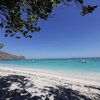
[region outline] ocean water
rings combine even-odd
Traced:
[[[13,67],[22,68],[27,68],[47,70],[60,71],[64,72],[68,71],[81,72],[100,73],[100,58],[79,58],[75,59],[76,58],[72,59],[35,59],[19,60],[0,60],[0,66],[8,67],[12,67],[15,68]],[[83,61],[86,60],[86,63],[82,63],[82,61]]]

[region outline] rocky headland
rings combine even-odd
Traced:
[[[21,60],[26,58],[23,56],[17,56],[6,52],[0,51],[0,60]]]

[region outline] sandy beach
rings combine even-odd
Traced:
[[[64,74],[56,73],[48,71],[36,70],[31,69],[27,69],[9,68],[0,66],[0,100],[100,100],[100,74],[93,74],[77,73],[79,74],[72,73],[68,73]]]

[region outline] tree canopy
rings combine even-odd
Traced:
[[[4,46],[4,44],[0,42],[0,48],[1,50]]]
[[[59,7],[62,4],[68,5],[71,2],[75,2],[75,3],[82,11],[81,10],[81,15],[83,15],[83,16],[89,13],[92,13],[97,6],[88,5],[84,5],[84,0],[0,0],[0,28],[4,28],[5,30],[5,34],[6,38],[8,36],[15,37],[19,39],[20,37],[20,35],[15,32],[17,32],[21,33],[24,37],[28,38],[32,38],[32,33],[34,32],[38,32],[40,31],[40,27],[38,26],[38,22],[40,19],[47,20],[49,16],[53,11],[54,6],[55,7]]]

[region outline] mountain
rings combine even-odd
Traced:
[[[8,53],[1,51],[0,52],[0,60],[21,60],[26,58],[23,56],[18,56]]]

